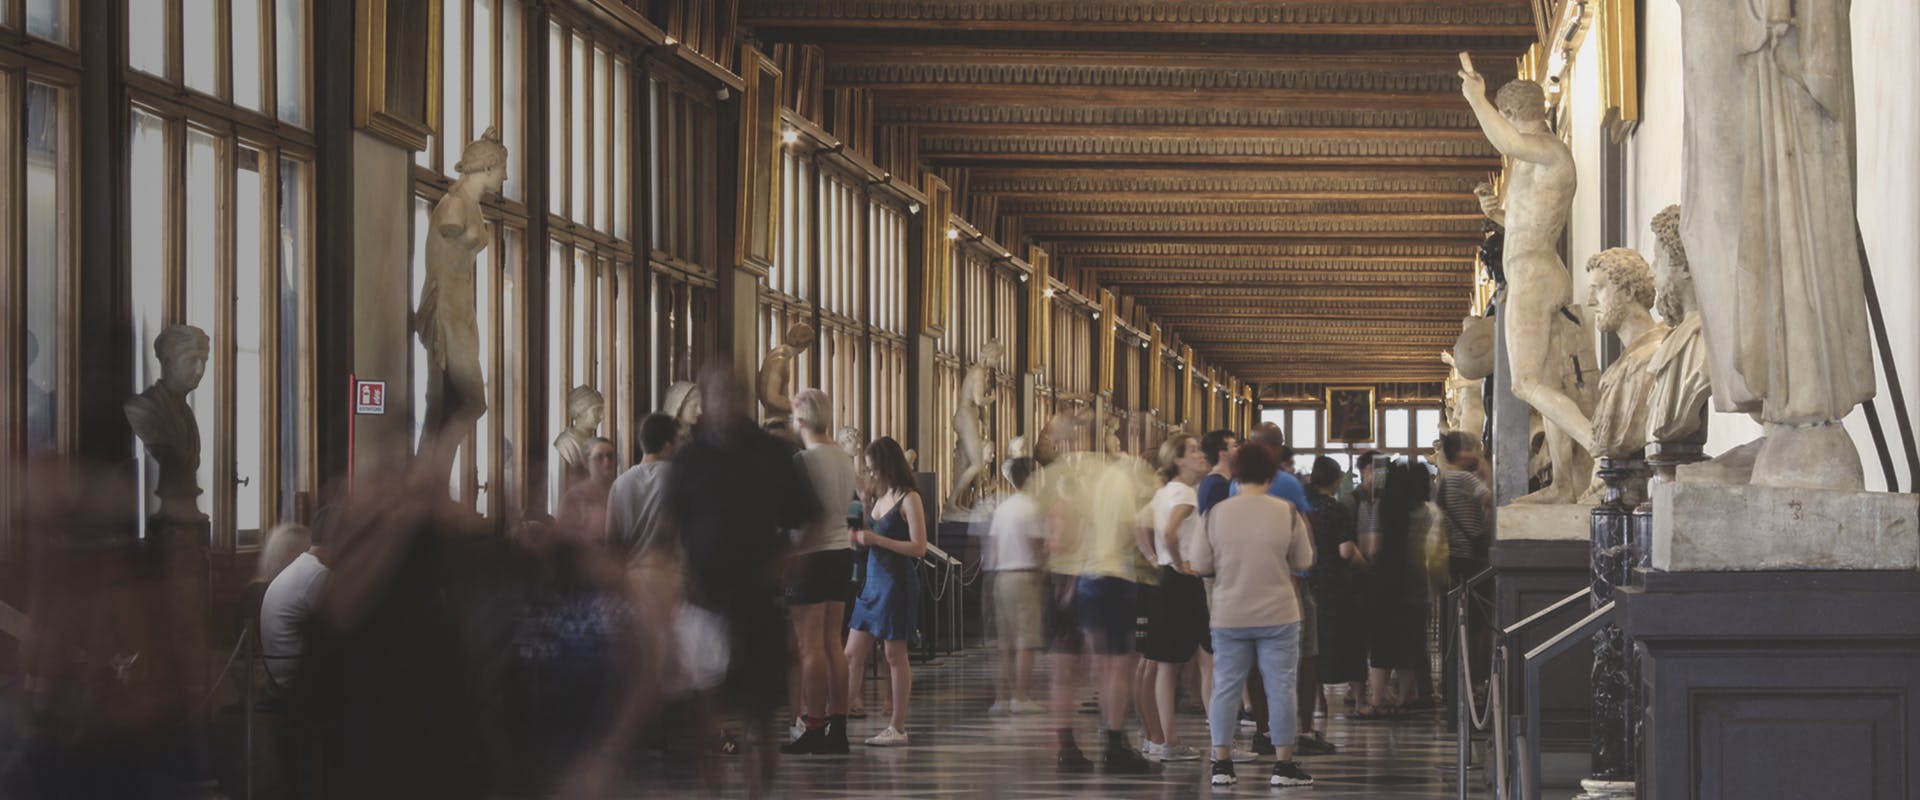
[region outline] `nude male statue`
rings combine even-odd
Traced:
[[[1463,92],[1490,142],[1512,160],[1500,219],[1506,226],[1503,263],[1508,283],[1500,317],[1512,369],[1512,393],[1539,413],[1548,424],[1548,442],[1555,473],[1551,488],[1522,499],[1529,502],[1573,502],[1587,483],[1587,477],[1573,474],[1576,455],[1572,445],[1591,452],[1593,427],[1578,402],[1559,386],[1565,344],[1555,336],[1556,320],[1572,301],[1571,275],[1556,249],[1571,212],[1576,184],[1575,164],[1570,148],[1548,129],[1543,89],[1532,81],[1515,80],[1500,88],[1496,101],[1488,101],[1484,81],[1463,52],[1461,56]],[[1478,192],[1484,207],[1491,202],[1489,194]]]
[[[804,323],[795,323],[788,328],[782,344],[770,350],[762,363],[757,379],[759,402],[767,414],[768,421],[790,419],[794,359],[814,343],[815,334],[811,326]]]

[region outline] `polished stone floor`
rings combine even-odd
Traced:
[[[1273,790],[1266,785],[1272,759],[1239,765],[1240,784],[1220,791],[1209,786],[1206,761],[1167,764],[1160,774],[1148,777],[1109,777],[1099,773],[1063,774],[1053,766],[1053,734],[1045,716],[989,717],[984,714],[992,699],[989,654],[977,650],[940,658],[936,664],[917,668],[910,722],[911,747],[896,749],[867,748],[859,742],[886,725],[878,716],[851,723],[855,751],[849,756],[784,757],[771,796],[785,798],[952,798],[979,797],[1033,800],[1048,798],[1169,798],[1299,796],[1401,800],[1457,797],[1453,779],[1455,743],[1432,712],[1398,721],[1348,720],[1340,696],[1332,697],[1333,718],[1320,720],[1326,737],[1342,747],[1337,755],[1301,758],[1302,766],[1316,777],[1315,787]],[[708,794],[691,760],[677,753],[641,767],[641,796],[701,797]],[[1205,722],[1196,711],[1179,719],[1181,734],[1189,744],[1206,742]],[[739,763],[727,763],[721,796],[741,796],[744,790]],[[1094,714],[1079,714],[1076,729],[1083,747],[1093,740],[1097,726]],[[884,682],[868,682],[866,706],[877,713]],[[1470,774],[1470,784],[1482,776],[1477,769]],[[1473,784],[1475,799],[1487,796]]]

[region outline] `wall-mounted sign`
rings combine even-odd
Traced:
[[[385,381],[367,380],[355,380],[355,413],[365,415],[384,415],[387,395],[387,385]]]

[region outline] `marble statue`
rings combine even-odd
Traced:
[[[952,420],[955,442],[954,472],[948,494],[948,505],[953,508],[970,508],[981,494],[979,485],[983,476],[991,481],[991,474],[986,468],[986,451],[990,445],[985,428],[987,409],[992,401],[993,373],[998,367],[1005,348],[997,341],[988,341],[982,347],[978,358],[967,370],[962,380]]]
[[[587,474],[586,456],[593,440],[597,437],[599,426],[604,416],[605,402],[601,392],[589,386],[582,385],[574,388],[567,395],[566,409],[569,426],[558,435],[553,443],[563,482],[568,486]]]
[[[1714,405],[1719,411],[1754,413],[1765,428],[1750,478],[1755,484],[1859,491],[1865,483],[1858,451],[1839,421],[1876,392],[1857,231],[1854,162],[1855,126],[1849,0],[1681,0],[1683,80],[1685,109],[1681,232],[1697,289],[1715,302],[1700,307]]]
[[[1625,248],[1611,248],[1594,255],[1586,265],[1591,280],[1588,304],[1597,316],[1600,331],[1616,334],[1624,346],[1621,354],[1599,378],[1599,401],[1593,416],[1594,456],[1626,460],[1639,454],[1647,444],[1648,397],[1655,377],[1649,366],[1670,329],[1653,318],[1650,310],[1656,299],[1652,270],[1638,252]]]
[[[680,439],[683,444],[691,435],[694,428],[701,419],[703,410],[701,392],[698,384],[691,381],[677,381],[670,385],[665,395],[660,412],[674,417],[680,424]]]
[[[786,331],[783,342],[769,351],[760,368],[757,380],[759,401],[769,421],[785,420],[791,417],[791,405],[794,359],[814,343],[815,334],[809,323],[793,323]]]
[[[1450,363],[1462,378],[1473,380],[1484,379],[1493,376],[1496,361],[1495,348],[1495,338],[1498,334],[1498,320],[1494,317],[1468,316],[1462,319],[1461,332],[1450,352]]]
[[[1450,377],[1446,384],[1446,394],[1444,400],[1446,429],[1465,433],[1477,440],[1484,435],[1486,419],[1483,390],[1484,386],[1483,379],[1479,380],[1460,377]]]
[[[1104,452],[1110,455],[1120,455],[1125,453],[1120,434],[1120,419],[1118,415],[1109,413],[1105,419],[1105,429],[1103,435]]]
[[[209,517],[198,509],[197,500],[202,490],[197,484],[202,442],[195,415],[186,397],[202,382],[210,352],[210,338],[199,328],[188,325],[170,325],[161,331],[153,345],[162,369],[159,381],[124,404],[124,413],[135,435],[140,439],[157,465],[156,495],[160,504],[153,518],[162,525],[204,526]]]
[[[1571,336],[1585,336],[1583,324],[1563,325],[1561,319],[1571,317],[1572,278],[1557,249],[1571,212],[1576,184],[1575,163],[1570,148],[1548,128],[1544,90],[1536,83],[1519,79],[1502,86],[1493,102],[1487,99],[1484,80],[1464,53],[1460,55],[1463,92],[1489,141],[1511,161],[1503,197],[1480,197],[1491,218],[1504,224],[1503,271],[1507,281],[1500,314],[1511,373],[1511,393],[1539,413],[1546,421],[1548,447],[1554,467],[1554,480],[1548,489],[1519,499],[1523,502],[1573,502],[1588,481],[1579,468],[1581,457],[1573,448],[1592,452],[1592,426],[1581,404],[1562,379]]]
[[[1701,316],[1680,231],[1680,206],[1669,206],[1654,217],[1651,226],[1661,247],[1653,266],[1656,310],[1671,329],[1653,355],[1648,367],[1653,374],[1653,384],[1648,394],[1647,435],[1648,442],[1704,445],[1707,437],[1707,406],[1711,393]]]
[[[487,407],[476,317],[475,273],[477,256],[492,241],[481,209],[484,196],[500,193],[505,183],[507,152],[496,129],[491,128],[467,146],[455,168],[461,175],[431,211],[425,247],[425,276],[413,327],[427,354],[428,366],[423,437],[431,437],[443,431],[462,431],[484,413]],[[465,438],[457,432],[452,438]]]

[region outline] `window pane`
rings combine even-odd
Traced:
[[[130,240],[140,245],[129,248],[134,316],[136,358],[132,391],[141,391],[159,378],[159,364],[152,345],[163,324],[164,285],[167,191],[165,168],[167,154],[165,124],[163,119],[135,108],[132,113],[130,181]]]
[[[521,40],[522,14],[520,0],[503,0],[501,16],[502,30],[502,64],[501,111],[503,142],[508,152],[508,178],[504,191],[506,197],[517,201],[522,199],[525,176],[521,166],[524,162],[522,135],[523,127],[522,96],[524,91],[523,52]]]
[[[565,135],[566,84],[564,67],[567,39],[557,23],[550,23],[549,33],[548,92],[549,105],[548,114],[549,133],[548,142],[550,161],[547,171],[549,175],[549,203],[551,211],[565,217],[566,186]]]
[[[188,87],[210,94],[218,95],[216,55],[221,48],[217,44],[217,16],[213,0],[183,0],[181,25],[185,41],[183,53],[184,61],[184,80]]]
[[[473,38],[471,43],[473,92],[472,97],[472,126],[477,135],[495,124],[494,111],[494,64],[493,27],[495,23],[494,0],[474,0],[472,7],[473,21]]]
[[[187,302],[187,321],[212,337],[215,348],[220,345],[218,283],[220,222],[216,212],[218,207],[221,144],[215,136],[197,129],[189,129],[187,145],[187,196],[185,290]],[[207,492],[198,499],[200,511],[209,511],[212,494],[216,489],[213,472],[217,423],[215,412],[218,389],[225,377],[218,369],[219,359],[209,364],[202,385],[187,398],[194,410],[202,440],[202,454],[198,474],[199,485]]]
[[[589,255],[583,250],[576,250],[574,254],[573,275],[571,290],[572,318],[571,335],[572,367],[567,388],[578,385],[589,385],[596,383],[589,358],[591,344],[588,331],[588,320],[592,313],[591,292],[593,278]]]
[[[234,102],[241,107],[256,110],[263,110],[262,45],[265,40],[263,34],[261,0],[233,0],[231,7],[232,71]]]
[[[1423,408],[1415,411],[1416,433],[1413,446],[1424,448],[1430,446],[1440,438],[1441,410],[1432,408]],[[1480,435],[1481,431],[1466,431],[1468,435],[1476,438]]]
[[[651,241],[656,248],[662,241],[661,175],[660,140],[664,127],[661,121],[663,86],[658,79],[649,79],[648,96],[649,111],[648,118],[649,129],[646,138],[648,151],[646,172]]]
[[[587,95],[588,63],[587,44],[582,37],[574,36],[571,40],[571,142],[568,160],[571,183],[571,200],[567,217],[576,222],[590,225],[592,220],[588,197],[588,161],[591,147],[589,136],[591,103]]]
[[[549,417],[546,435],[540,442],[550,442],[566,428],[565,400],[569,387],[566,374],[567,330],[565,323],[568,308],[567,277],[570,271],[565,247],[557,242],[550,242],[547,266],[549,282],[549,328],[547,332],[548,352],[546,379],[549,387]],[[561,484],[559,460],[548,455],[548,510],[558,510],[558,500],[564,488]]]
[[[278,115],[281,120],[290,124],[305,126],[307,121],[306,110],[307,105],[309,32],[308,0],[276,0],[276,84]]]
[[[490,267],[496,254],[491,249],[482,252],[476,262],[477,272],[474,281],[479,362],[484,386],[493,386],[492,349],[496,317],[491,310],[494,271]],[[490,418],[493,409],[491,401],[477,420],[471,441],[474,455],[475,511],[483,516],[487,514],[491,451]]]
[[[234,312],[234,425],[235,458],[233,479],[235,492],[234,521],[238,546],[258,545],[262,514],[264,424],[267,398],[263,377],[263,334],[262,303],[264,299],[263,229],[263,192],[265,187],[260,166],[262,153],[242,146],[237,152],[235,208],[235,265],[232,303]]]
[[[1384,411],[1384,431],[1376,436],[1383,439],[1388,449],[1403,449],[1409,447],[1410,421],[1410,410],[1405,408],[1389,408]]]
[[[413,226],[414,247],[410,264],[411,309],[418,309],[426,275],[425,244],[429,232],[432,203],[425,198],[416,196]],[[410,343],[413,417],[413,441],[417,446],[424,428],[426,409],[426,394],[429,364],[426,350],[417,336],[407,336]]]
[[[515,310],[520,297],[519,282],[525,273],[525,245],[523,235],[518,229],[502,227],[502,238],[506,265],[501,277],[500,334],[503,374],[499,376],[498,391],[502,429],[501,443],[502,479],[506,487],[517,486],[513,466],[517,429],[517,400],[521,384],[520,353],[517,347]],[[508,494],[510,503],[514,495]]]
[[[281,159],[279,179],[279,219],[277,309],[278,318],[276,387],[280,413],[278,497],[281,520],[291,520],[296,510],[294,496],[300,488],[302,453],[299,434],[304,428],[305,404],[301,402],[302,376],[300,341],[302,319],[300,299],[304,294],[307,257],[310,245],[308,239],[308,182],[306,164],[289,159]]]
[[[67,37],[69,28],[68,9],[68,0],[28,0],[26,7],[26,29],[31,35],[63,44],[67,43]]]
[[[452,174],[464,148],[476,136],[470,135],[465,126],[466,112],[464,83],[469,74],[465,66],[465,10],[472,0],[452,0],[444,3],[443,30],[442,108],[440,136],[443,143],[441,173]]]
[[[592,118],[590,137],[592,141],[593,203],[593,225],[597,230],[609,231],[611,175],[608,147],[610,84],[611,78],[606,50],[596,46],[593,51]]]
[[[1319,411],[1314,409],[1293,409],[1291,413],[1291,423],[1287,426],[1288,442],[1296,448],[1314,448],[1319,446],[1317,423]]]
[[[45,84],[28,83],[26,129],[26,307],[29,362],[27,380],[27,444],[29,457],[53,453],[57,446],[57,413],[60,385],[57,363],[62,344],[59,329],[59,281],[70,259],[69,210],[71,186],[68,166],[71,156],[67,146],[67,96],[64,91]]]
[[[129,63],[133,68],[158,76],[165,76],[167,57],[171,42],[169,37],[160,33],[166,31],[167,3],[150,0],[129,0],[127,4],[129,17]],[[8,3],[0,2],[0,10]]]
[[[625,61],[616,61],[614,76],[614,95],[612,119],[615,131],[615,139],[613,143],[613,232],[616,238],[624,240],[629,238],[630,216],[630,132],[629,117],[631,88],[629,82],[630,70]]]

